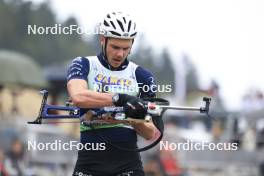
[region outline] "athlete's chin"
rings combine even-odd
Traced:
[[[112,67],[116,69],[116,68],[120,67],[121,64],[112,64]]]
[[[113,68],[117,68],[121,66],[120,65],[123,63],[121,61],[117,61],[119,62],[115,61],[111,63],[111,65]]]

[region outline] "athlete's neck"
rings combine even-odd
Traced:
[[[118,67],[117,68],[113,68],[108,62],[106,58],[105,58],[103,53],[102,52],[98,55],[97,56],[101,64],[106,68],[113,71],[118,71],[123,70],[128,66],[129,62],[126,58],[123,63]]]

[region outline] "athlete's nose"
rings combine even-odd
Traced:
[[[121,49],[119,49],[116,54],[118,58],[123,58],[124,56],[124,51]]]

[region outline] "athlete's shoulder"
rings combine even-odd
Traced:
[[[86,57],[81,56],[74,58],[71,63],[69,67],[80,66],[81,67],[86,65],[89,64],[89,59]]]
[[[73,59],[68,68],[67,73],[67,81],[71,80],[72,79],[82,79],[86,80],[89,72],[89,68],[90,62],[89,64],[89,59],[86,58],[88,57],[77,57]]]
[[[155,97],[156,93],[156,82],[153,73],[149,70],[141,66],[138,66],[135,73],[136,77],[140,90],[140,96],[141,98],[148,97]]]
[[[137,66],[136,71],[135,73],[137,78],[142,78],[140,79],[146,80],[153,79],[154,82],[154,77],[153,73],[149,70],[141,66]]]

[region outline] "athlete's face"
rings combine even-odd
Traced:
[[[124,39],[108,38],[106,49],[106,55],[108,59],[109,64],[113,67],[116,68],[120,66],[124,61],[125,59],[128,55],[131,49],[133,41],[131,40],[133,39]],[[105,43],[105,39],[103,36],[101,39],[101,44],[104,45]]]

